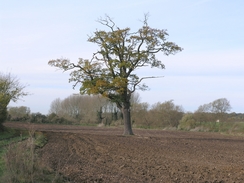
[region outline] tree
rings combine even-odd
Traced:
[[[230,101],[229,101],[225,98],[221,98],[219,99],[218,99],[212,102],[211,105],[212,103],[212,107],[211,109],[213,113],[220,113],[222,114],[230,111],[231,109]]]
[[[156,76],[139,77],[134,71],[139,68],[149,66],[164,69],[165,67],[161,60],[156,59],[156,54],[160,52],[167,56],[171,54],[175,54],[183,49],[174,43],[167,41],[168,34],[166,30],[155,29],[148,26],[148,16],[145,14],[142,27],[137,31],[131,31],[129,27],[122,29],[117,27],[113,20],[107,15],[104,19],[100,19],[97,21],[109,30],[96,30],[93,35],[88,38],[88,42],[97,44],[99,48],[97,52],[95,52],[91,60],[79,58],[78,63],[73,63],[68,59],[63,58],[49,61],[48,64],[55,67],[59,68],[64,71],[73,70],[70,74],[71,77],[69,81],[75,83],[74,88],[77,84],[81,84],[80,91],[81,94],[100,94],[115,103],[123,114],[124,124],[124,135],[132,135],[133,133],[131,124],[130,105],[131,94],[137,89],[143,90],[148,89],[146,85],[142,83],[143,80],[151,78],[156,78]]]
[[[197,117],[197,119],[201,122],[216,120],[223,120],[224,115],[231,110],[231,106],[229,101],[225,98],[219,98],[221,99],[217,99],[210,103],[199,106],[199,107],[195,113]]]
[[[57,116],[61,110],[61,99],[60,98],[56,98],[56,99],[52,101],[50,107],[49,114],[55,113]]]
[[[151,118],[152,115],[149,114],[148,111],[150,105],[149,104],[145,102],[141,103],[137,102],[139,103],[133,103],[132,108],[132,115],[133,123],[137,126],[143,126],[149,128],[150,128],[155,121],[151,120],[152,116]]]
[[[58,98],[51,102],[49,113],[50,114],[54,113],[55,114],[60,117],[62,117],[69,121],[73,121],[75,123],[96,123],[97,121],[97,113],[102,107],[103,111],[101,112],[105,112],[106,108],[108,108],[109,104],[109,101],[103,97],[102,98],[98,96],[78,95],[71,95],[62,100]],[[110,113],[112,110],[111,108]]]
[[[225,98],[221,98],[219,99],[218,99],[212,102],[211,105],[212,103],[212,109],[211,107],[212,112],[216,114],[217,120],[220,121],[225,120],[226,114],[226,113],[230,111],[231,109],[230,101],[229,101]]]
[[[211,105],[211,103],[207,104],[204,104],[199,106],[196,112],[201,113],[205,113],[210,112],[211,108],[212,103]]]
[[[20,83],[18,78],[14,76],[13,76],[9,73],[10,74],[6,74],[0,73],[0,131],[2,131],[4,130],[3,123],[7,118],[7,107],[9,103],[11,100],[15,102],[21,98],[27,95],[28,95],[28,93],[23,91],[26,86],[25,86]]]
[[[183,115],[184,110],[182,106],[176,105],[173,102],[173,100],[169,100],[162,103],[159,102],[152,106],[151,112],[153,112],[155,113],[154,116],[159,119],[162,124],[162,127],[168,127],[166,126],[177,127],[179,123],[179,122]]]
[[[7,106],[10,101],[10,97],[8,95],[4,95],[4,94],[0,92],[0,132],[4,130],[4,128],[2,124],[7,118]],[[0,88],[2,87],[2,83],[0,83]]]
[[[31,112],[29,107],[23,106],[19,106],[21,107],[9,107],[8,110],[8,116],[10,116],[10,120],[15,121],[17,120],[24,121],[28,119],[30,115],[30,111]]]

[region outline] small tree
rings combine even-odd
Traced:
[[[225,98],[221,98],[219,99],[218,99],[212,102],[211,105],[212,103],[212,107],[211,109],[213,113],[215,113],[217,118],[219,118],[216,120],[224,120],[225,118],[226,113],[230,111],[231,109],[230,101]]]
[[[7,118],[7,107],[9,103],[11,100],[15,102],[24,96],[28,95],[28,93],[23,91],[26,86],[25,86],[21,84],[20,83],[18,78],[13,76],[10,75],[12,74],[4,74],[0,73],[0,131],[2,131],[4,130],[3,123]]]
[[[0,93],[0,131],[3,131],[4,129],[3,125],[2,124],[7,118],[7,106],[10,101],[10,96],[6,95],[5,95],[2,93]],[[2,84],[3,83],[0,83],[0,89]]]
[[[70,74],[70,82],[75,82],[74,87],[78,84],[81,84],[80,90],[81,94],[100,94],[114,102],[121,111],[123,115],[124,123],[124,135],[132,135],[133,133],[131,124],[130,103],[131,95],[136,89],[145,90],[147,87],[142,81],[149,78],[154,78],[156,76],[140,77],[133,72],[139,68],[149,66],[164,69],[165,67],[163,63],[156,58],[155,54],[161,52],[165,55],[175,54],[183,49],[172,42],[168,42],[167,39],[168,34],[166,30],[154,29],[148,26],[148,17],[146,14],[142,26],[138,31],[132,32],[130,28],[126,28],[122,29],[116,26],[113,20],[108,16],[104,19],[100,19],[98,22],[108,28],[108,31],[100,30],[95,31],[93,35],[89,37],[88,41],[97,44],[99,48],[97,52],[94,53],[91,60],[87,60],[80,58],[77,64],[71,62],[67,59],[61,59],[51,60],[47,63],[51,66],[57,67],[64,71],[73,70]]]
[[[211,111],[214,113],[220,113],[222,114],[230,111],[231,109],[230,101],[225,98],[221,98],[219,99],[218,99],[212,102],[211,105],[212,106]]]
[[[223,119],[224,115],[231,110],[231,106],[229,100],[228,100],[225,98],[219,98],[221,99],[217,99],[210,103],[199,106],[199,107],[195,113],[199,121],[199,117],[200,117],[200,121],[217,120]]]

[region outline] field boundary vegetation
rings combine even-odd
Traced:
[[[0,134],[0,182],[9,183],[31,183],[38,182],[42,183],[47,182],[59,183],[68,182],[68,180],[64,177],[57,171],[52,170],[48,167],[44,166],[39,158],[38,150],[44,146],[47,142],[47,138],[43,132],[39,132],[34,130],[23,130],[7,128],[4,132]]]
[[[243,125],[244,121],[244,113],[240,113],[230,112],[231,107],[229,102],[226,98],[221,98],[207,104],[202,105],[194,112],[185,112],[182,106],[175,104],[173,100],[162,102],[158,102],[152,105],[144,102],[140,102],[140,97],[138,93],[134,93],[131,99],[131,120],[133,128],[174,130],[201,131],[216,132],[238,134],[244,133],[244,129]],[[47,116],[40,113],[31,113],[29,108],[24,106],[16,107],[10,107],[8,110],[8,121],[15,122],[21,122],[43,124],[79,125],[84,126],[92,126],[107,127],[111,126],[118,127],[123,127],[123,115],[114,103],[100,96],[76,95],[70,95],[70,96],[62,100],[58,98],[51,102],[49,113]]]

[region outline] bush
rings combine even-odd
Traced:
[[[35,137],[35,141],[34,142],[35,146],[40,148],[44,146],[47,142],[47,138],[46,135],[41,132],[35,132],[34,137]]]
[[[182,130],[188,130],[192,129],[196,127],[196,120],[194,119],[194,115],[189,113],[187,114],[185,114],[182,118],[179,123],[178,128]]]

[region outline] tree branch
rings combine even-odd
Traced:
[[[148,79],[157,78],[161,78],[165,76],[152,76],[150,77],[143,77],[137,82],[133,85],[133,88],[131,92],[132,93],[136,90],[136,86],[138,86],[143,80]]]

